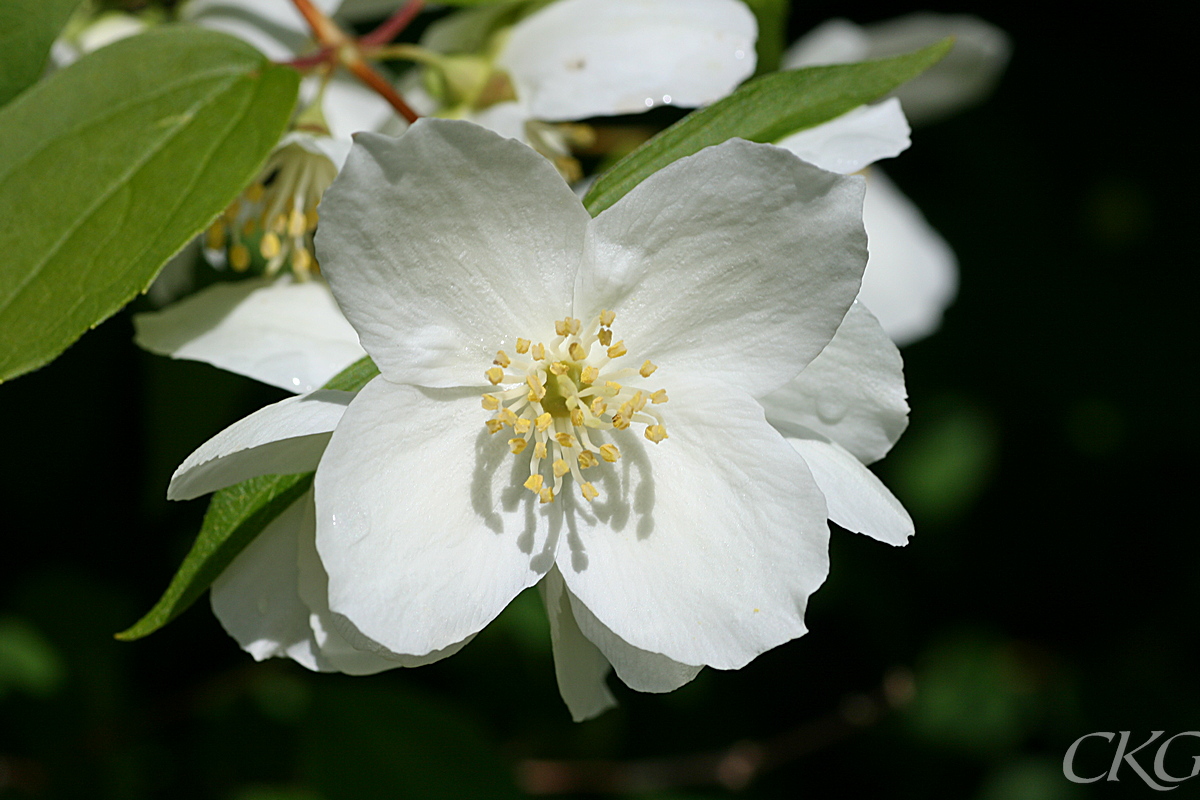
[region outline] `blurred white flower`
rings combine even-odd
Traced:
[[[898,353],[868,312],[852,303],[865,257],[859,214],[860,183],[810,167],[777,148],[733,140],[658,172],[594,221],[544,159],[467,123],[426,120],[396,141],[364,135],[327,201],[320,242],[334,291],[383,373],[351,400],[328,391],[285,401],[237,424],[191,456],[173,478],[172,497],[190,497],[257,475],[318,467],[315,533],[306,511],[265,531],[214,586],[214,607],[228,629],[256,656],[287,655],[313,666],[325,640],[366,652],[377,668],[446,656],[481,629],[521,590],[538,582],[549,610],[559,688],[577,720],[593,716],[614,702],[603,681],[611,663],[625,684],[643,691],[669,691],[692,679],[703,665],[737,669],[763,651],[804,633],[803,608],[827,572],[827,517],[891,543],[906,542],[912,522],[862,462],[881,457],[903,429],[907,413]],[[291,572],[292,552],[302,552],[299,574]]]

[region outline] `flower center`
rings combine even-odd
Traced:
[[[255,246],[265,262],[264,273],[274,276],[286,262],[298,279],[305,280],[318,268],[313,253],[313,234],[317,225],[317,206],[323,193],[336,177],[337,168],[328,157],[292,142],[275,149],[258,178],[225,211],[206,232],[206,246],[215,250],[228,249],[229,264],[236,271],[245,271],[251,264],[251,246]]]
[[[571,473],[585,499],[592,502],[599,494],[591,482],[584,479],[582,471],[622,457],[615,443],[601,441],[604,432],[626,430],[634,423],[645,424],[644,437],[657,444],[668,437],[661,412],[654,407],[668,401],[665,390],[652,391],[639,385],[638,378],[647,379],[658,367],[647,360],[638,368],[617,366],[614,362],[628,355],[623,341],[613,342],[611,328],[615,313],[605,310],[584,330],[579,319],[571,318],[555,321],[557,337],[548,345],[518,338],[515,344],[516,358],[501,350],[485,374],[491,384],[510,387],[483,394],[482,408],[495,413],[485,424],[492,435],[508,428],[513,435],[508,441],[511,452],[519,456],[532,447],[529,477],[523,485],[539,496],[542,503],[550,503],[560,493],[565,476]],[[542,473],[542,462],[549,462],[551,481]]]

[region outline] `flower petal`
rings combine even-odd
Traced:
[[[760,405],[736,389],[703,384],[676,387],[665,410],[669,439],[649,446],[633,435],[613,438],[623,453],[618,467],[597,482],[602,497],[572,517],[557,562],[569,589],[598,620],[629,645],[685,664],[739,669],[757,655],[804,633],[803,612],[809,595],[820,585],[828,571],[826,505],[802,458],[764,420]],[[573,606],[582,630],[593,637],[577,604]],[[603,651],[607,644],[601,636],[592,639]]]
[[[299,596],[309,610],[308,620],[319,655],[319,662],[326,668],[354,675],[374,674],[391,668],[423,666],[451,655],[461,649],[472,637],[446,648],[424,656],[411,656],[394,653],[364,636],[347,621],[331,612],[328,603],[328,577],[317,552],[315,506],[311,491],[308,495],[308,509],[298,536]]]
[[[913,521],[901,504],[875,475],[856,458],[842,447],[813,435],[813,438],[786,437],[799,454],[804,458],[826,500],[830,519],[845,529],[863,534],[892,545],[903,546],[914,533]]]
[[[862,179],[835,175],[805,163],[779,147],[732,140],[676,162],[654,174],[594,220],[587,255],[576,286],[575,317],[591,319],[604,308],[616,311],[616,332],[638,358],[650,358],[667,372],[737,385],[756,396],[776,388],[793,377],[826,346],[857,293],[866,257],[866,240],[861,224]]]
[[[309,625],[309,610],[298,595],[297,537],[312,496],[308,494],[291,505],[262,530],[212,583],[210,598],[212,609],[224,628],[243,648],[259,661],[272,657],[289,657],[311,670],[329,670],[319,663],[318,648]]]
[[[606,663],[611,663],[619,678],[628,686],[637,691],[653,693],[663,693],[673,691],[693,680],[704,667],[679,663],[663,655],[634,647],[623,640],[597,619],[586,606],[568,590],[571,608],[580,630],[600,651]]]
[[[504,436],[490,436],[483,423],[487,415],[480,407],[480,395],[472,391],[424,389],[391,383],[379,376],[360,391],[332,437],[316,477],[318,551],[329,576],[329,606],[347,619],[365,636],[395,653],[420,656],[459,642],[483,628],[522,590],[536,583],[553,563],[562,505],[537,506],[535,497],[521,486],[528,462],[511,459]]]
[[[787,385],[759,400],[765,408],[768,421],[790,436],[794,426],[814,431],[843,447],[867,464],[883,457],[906,428],[908,411],[900,353],[862,303],[855,303],[828,346],[803,372]]]
[[[410,127],[399,139],[361,133],[342,173],[324,197],[316,240],[320,263],[341,306],[382,372],[391,380],[429,386],[479,385],[498,348],[510,346],[518,336],[536,340],[553,336],[553,321],[570,313],[570,292],[582,250],[589,216],[549,162],[524,145],[467,122],[425,118]]]
[[[354,395],[348,392],[322,390],[309,394],[287,399],[263,408],[220,432],[191,454],[175,472],[168,489],[168,500],[190,499],[262,475],[299,473],[314,470],[334,429]]]
[[[658,104],[691,108],[722,98],[754,72],[757,25],[747,6],[733,0],[558,0],[515,25],[497,63],[511,74],[520,95],[536,118],[553,121],[642,112]]]
[[[893,98],[875,105],[862,106],[825,123],[793,134],[776,143],[810,163],[827,170],[841,174],[852,174],[880,159],[894,157],[910,146],[910,129],[897,99]]]
[[[609,662],[597,647],[585,637],[576,621],[561,573],[554,567],[538,585],[549,619],[556,678],[560,693],[568,707],[574,721],[578,722],[593,718],[617,704],[604,680],[611,669]]]
[[[365,355],[351,326],[340,313],[326,284],[316,280],[300,283],[286,279],[260,279],[216,284],[160,311],[134,315],[137,344],[149,351],[176,358],[203,361],[293,392],[310,392]]]
[[[915,205],[878,169],[872,169],[868,175],[863,217],[868,234],[870,253],[859,298],[872,311],[893,341],[902,346],[925,337],[940,327],[943,312],[956,296],[958,277],[957,260],[950,246],[929,224]]]
[[[322,108],[332,136],[336,140],[345,140],[347,152],[351,134],[361,131],[378,131],[394,117],[395,113],[390,104],[375,91],[351,75],[339,69],[325,86]],[[345,152],[334,162],[340,167],[345,161]]]
[[[898,88],[895,94],[901,101],[911,122],[920,124],[941,118],[979,101],[989,94],[1006,66],[1012,48],[1008,36],[995,26],[975,16],[918,12],[861,27],[843,19],[829,20],[798,41],[784,57],[785,68],[825,64],[843,63],[894,56],[924,47],[951,36],[955,38],[954,47],[946,57],[916,78]]]

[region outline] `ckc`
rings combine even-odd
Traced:
[[[1132,750],[1126,750],[1130,736],[1130,731],[1121,731],[1114,758],[1111,767],[1107,772],[1091,778],[1080,777],[1074,772],[1073,763],[1077,749],[1084,740],[1090,737],[1101,737],[1111,742],[1116,734],[1112,732],[1097,732],[1086,734],[1073,742],[1067,750],[1063,760],[1063,773],[1068,780],[1077,783],[1090,783],[1098,781],[1107,776],[1107,781],[1118,781],[1117,773],[1123,762],[1128,764],[1149,787],[1158,791],[1174,790],[1178,785],[1163,785],[1156,783],[1134,758],[1135,754],[1157,740],[1165,731],[1152,731],[1150,737],[1142,744]],[[1200,738],[1200,731],[1186,731],[1175,735],[1162,742],[1155,755],[1153,766],[1154,776],[1164,783],[1179,783],[1200,774],[1200,756],[1193,757],[1193,770],[1189,775],[1182,777],[1175,777],[1167,773],[1165,767],[1165,757],[1170,743],[1179,737],[1191,737]]]

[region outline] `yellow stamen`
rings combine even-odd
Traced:
[[[539,377],[536,373],[531,373],[526,377],[526,382],[530,387],[530,395],[535,401],[539,401],[546,395],[546,389]]]
[[[484,394],[482,397],[482,406],[485,410],[494,411],[498,409],[500,401],[495,395],[489,394]]]
[[[547,456],[547,448],[545,442],[536,442],[534,449],[534,458],[541,459],[545,459]]]
[[[494,434],[503,429],[504,425],[500,420],[494,418],[486,420],[485,424],[490,434]]]
[[[495,418],[500,420],[503,424],[511,426],[518,420],[514,412],[508,408],[504,408],[497,414]]]
[[[546,412],[536,418],[535,422],[537,431],[542,432],[546,431],[552,422],[552,415],[548,412]]]
[[[531,424],[531,419],[523,417],[516,420],[513,424],[514,432],[518,434],[525,434],[530,430]]]
[[[539,361],[545,359],[545,349],[544,344],[538,343],[533,345],[531,354],[533,359]]]
[[[597,465],[599,461],[595,454],[589,451],[582,451],[578,457],[578,462],[581,469],[586,469]]]
[[[236,271],[244,271],[249,267],[251,260],[250,254],[246,246],[239,243],[230,248],[229,259],[231,267]]]
[[[518,338],[516,344],[516,352],[520,354],[524,354],[528,353],[530,346],[530,340],[522,338]]]
[[[569,368],[565,362],[556,362],[551,364],[549,368],[550,372],[555,375],[563,375],[568,372]]]
[[[602,310],[599,316],[600,325],[606,327],[611,327],[615,318],[615,312],[608,310]]]
[[[530,476],[524,483],[524,487],[536,493],[541,491],[544,479],[542,475],[539,473]]]
[[[562,336],[568,335],[569,329],[569,318],[562,320],[555,320],[555,330],[557,335]]]
[[[620,457],[620,450],[614,445],[610,444],[606,444],[600,447],[600,452],[601,456],[606,462],[613,463],[617,461]]]
[[[278,255],[281,249],[281,243],[279,237],[273,233],[267,233],[261,238],[259,250],[264,259],[270,259]]]
[[[586,482],[580,485],[580,490],[583,497],[590,502],[594,500],[599,494],[591,482]]]
[[[580,361],[586,358],[588,352],[577,342],[573,342],[569,345],[568,350],[569,354],[573,360]]]
[[[298,237],[303,235],[306,231],[307,227],[305,214],[296,209],[292,209],[289,215],[287,230],[289,235],[293,237]]]
[[[652,425],[647,427],[644,434],[647,439],[657,444],[668,437],[665,426],[661,425]]]
[[[574,437],[572,434],[565,432],[560,432],[555,435],[556,440],[561,446],[572,449],[579,447]]]
[[[660,404],[668,401],[668,397],[665,390],[660,389],[651,394],[650,399],[653,404]]]
[[[630,421],[626,416],[619,412],[612,416],[612,423],[614,427],[619,430],[624,430],[630,427]]]
[[[627,351],[622,340],[619,340],[607,349],[607,354],[609,358],[616,358],[625,355]]]
[[[575,408],[570,411],[570,419],[573,425],[579,426],[584,425],[584,417],[582,409],[578,407]]]
[[[511,360],[503,350],[499,350],[493,363],[503,368],[508,368],[511,364]]]
[[[570,465],[563,459],[558,459],[553,462],[552,467],[553,473],[556,478],[564,477],[570,470]]]
[[[644,378],[648,378],[657,368],[657,366],[647,359],[639,370],[639,374]]]
[[[491,367],[485,373],[487,378],[493,385],[497,385],[503,380],[503,370],[498,367]]]
[[[603,416],[607,408],[606,402],[600,397],[595,397],[592,401],[590,408],[593,414],[597,417]]]
[[[599,375],[599,371],[596,367],[588,365],[582,369],[580,379],[581,383],[586,384],[591,384],[595,382]]]
[[[572,335],[577,335],[581,329],[581,320],[574,318],[567,318],[565,321],[567,324],[568,333]]]
[[[293,272],[302,280],[306,278],[312,264],[313,260],[308,250],[304,248],[297,248],[292,251],[292,264]]]
[[[226,241],[226,230],[225,225],[218,221],[209,227],[206,232],[205,239],[205,244],[209,249],[220,250],[224,248]]]
[[[608,329],[601,329],[598,333],[598,339],[602,346],[606,347],[610,345],[612,340],[612,332]]]
[[[541,489],[539,495],[541,504],[548,504],[553,502],[554,498],[554,494],[552,489],[548,487]]]
[[[610,393],[609,396],[616,396],[621,390],[621,384],[611,381],[605,381],[605,389]]]
[[[522,438],[513,438],[508,441],[511,452],[516,455],[521,454],[526,448],[528,443],[526,439]]]

